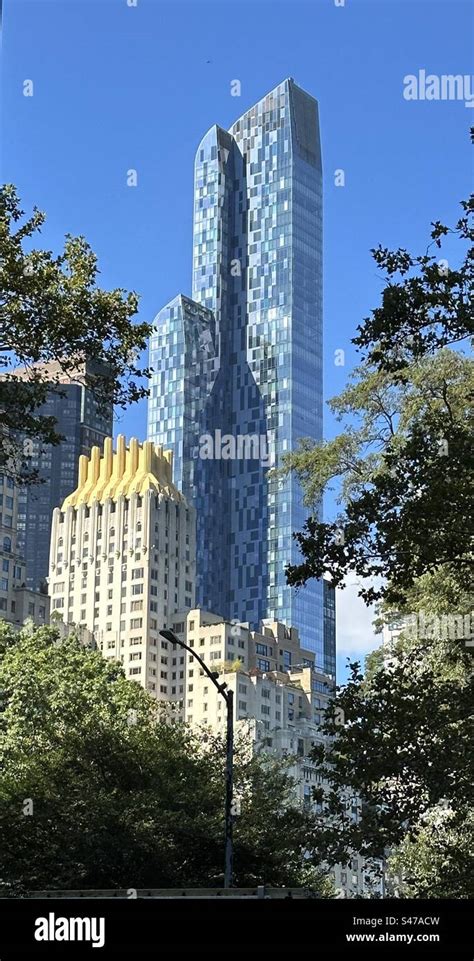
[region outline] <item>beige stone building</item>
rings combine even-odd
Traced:
[[[317,726],[321,720],[321,711],[326,706],[334,688],[334,678],[317,670],[315,666],[314,653],[301,648],[297,631],[280,623],[264,620],[258,632],[249,630],[248,625],[224,621],[220,616],[194,608],[185,617],[178,613],[171,618],[170,626],[175,633],[200,655],[210,668],[217,670],[229,686],[234,689],[235,722],[257,718],[261,731],[286,728],[295,729],[302,720]],[[191,654],[185,658],[185,694],[182,705],[182,718],[193,725],[209,724],[213,728],[220,724],[223,710],[222,699]]]
[[[194,608],[185,615],[178,613],[172,617],[170,626],[177,636],[197,652],[209,668],[219,673],[219,682],[225,682],[234,693],[234,714],[235,730],[248,738],[249,747],[256,751],[265,751],[278,757],[286,755],[292,759],[290,772],[295,780],[295,788],[301,805],[323,813],[323,805],[314,801],[312,788],[325,786],[310,756],[313,747],[323,741],[321,726],[324,711],[334,694],[335,678],[316,669],[314,653],[301,647],[297,630],[269,620],[263,621],[258,632],[251,631],[247,625],[227,622],[217,615]],[[186,693],[181,706],[181,717],[192,726],[225,732],[226,704],[191,653],[186,653],[185,659],[178,646],[171,654],[184,668]],[[367,862],[356,854],[348,866],[337,865],[332,871],[338,897],[368,897],[381,893],[383,880],[370,877]],[[347,797],[347,816],[357,821],[361,808],[360,799]]]
[[[91,457],[80,456],[78,488],[54,511],[51,540],[49,577],[52,617],[61,618],[66,625],[77,625],[90,631],[105,656],[122,662],[127,677],[138,682],[159,699],[177,701],[184,697],[184,669],[172,670],[170,645],[160,637],[159,630],[169,625],[173,614],[193,607],[195,587],[195,513],[174,485],[172,479],[172,452],[163,450],[150,442],[139,443],[133,438],[128,446],[120,434],[114,454],[112,438],[105,439],[103,457],[98,447],[92,448]]]

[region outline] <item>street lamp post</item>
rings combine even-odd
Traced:
[[[210,671],[205,663],[196,651],[181,640],[170,630],[165,629],[160,631],[160,635],[170,642],[176,644],[185,649],[199,662],[202,668],[226,702],[227,716],[226,739],[225,794],[225,851],[224,888],[232,887],[233,867],[233,813],[232,809],[233,801],[233,744],[234,740],[233,725],[233,702],[234,692],[227,688],[226,682],[219,684],[217,680],[219,673]]]

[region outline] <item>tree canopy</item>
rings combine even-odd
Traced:
[[[450,240],[469,245],[457,268],[429,252],[421,257],[382,248],[373,251],[375,262],[387,272],[382,302],[360,326],[354,341],[363,357],[348,386],[329,404],[344,427],[336,438],[318,445],[305,441],[287,457],[286,468],[295,472],[302,484],[308,506],[317,504],[325,491],[337,484],[339,510],[335,521],[325,524],[311,514],[303,530],[295,533],[303,559],[286,570],[289,583],[301,588],[310,577],[328,576],[334,585],[342,587],[349,572],[361,578],[359,593],[367,604],[377,600],[380,622],[392,615],[443,616],[451,627],[443,632],[442,623],[426,632],[402,630],[397,639],[368,656],[364,675],[358,662],[350,665],[350,677],[326,712],[323,730],[329,739],[314,750],[314,761],[328,786],[315,792],[324,809],[320,820],[329,861],[347,861],[355,850],[368,858],[387,858],[393,891],[411,897],[472,897],[468,837],[472,824],[472,719],[473,685],[471,629],[455,632],[455,620],[469,621],[473,596],[473,361],[467,353],[467,336],[472,333],[473,229],[474,202],[469,199]],[[432,224],[431,240],[437,248],[450,231],[438,222]],[[362,799],[361,815],[353,818],[349,799]]]
[[[470,246],[459,268],[440,266],[432,253],[416,258],[403,251],[374,250],[375,261],[388,273],[380,307],[362,325],[354,342],[365,355],[347,387],[329,405],[343,427],[336,438],[317,444],[303,440],[297,450],[287,455],[285,469],[294,472],[302,484],[308,506],[317,505],[324,492],[336,484],[341,508],[334,522],[320,522],[314,512],[301,530],[294,534],[302,555],[301,562],[287,566],[287,581],[298,588],[310,578],[327,576],[335,586],[342,586],[349,571],[368,581],[361,586],[360,595],[367,601],[381,600],[402,606],[418,578],[440,572],[458,594],[472,588],[473,553],[472,491],[474,474],[472,401],[474,382],[473,359],[447,345],[464,340],[473,329],[472,310],[473,246]],[[465,212],[455,231],[460,244],[473,243],[473,198],[462,205]],[[436,222],[431,235],[437,245],[449,230]]]
[[[369,656],[365,677],[356,663],[352,664],[349,682],[341,688],[326,714],[324,730],[330,742],[314,749],[313,756],[320,774],[327,779],[329,790],[316,792],[325,807],[321,825],[331,861],[345,861],[354,849],[368,858],[383,858],[387,852],[392,852],[391,875],[405,874],[398,890],[414,897],[472,896],[467,862],[466,833],[472,810],[473,760],[472,756],[474,683],[471,654],[449,641],[410,640],[401,638],[389,651],[380,649]],[[360,817],[354,823],[347,808],[347,797],[358,796],[363,802]],[[444,842],[449,840],[450,869],[444,887],[440,867]],[[436,877],[426,870],[430,860],[427,854],[430,837],[438,851],[432,866]],[[425,870],[413,871],[422,848]],[[436,837],[434,825],[442,830]]]
[[[217,737],[194,731],[161,713],[156,701],[137,683],[127,680],[120,665],[83,646],[72,636],[60,641],[54,628],[25,628],[19,632],[0,622],[0,689],[2,696],[0,715],[0,839],[2,850],[1,888],[4,894],[49,889],[221,886],[223,881],[224,839],[224,778],[225,744]],[[323,895],[332,891],[319,868],[319,831],[316,818],[297,805],[286,761],[252,755],[244,742],[236,748],[235,781],[242,812],[235,825],[235,885],[308,885]]]
[[[61,380],[72,374],[92,390],[99,409],[109,409],[111,404],[125,406],[145,395],[148,389],[141,379],[148,371],[139,367],[138,355],[146,347],[150,324],[132,322],[138,310],[138,295],[120,288],[108,291],[97,286],[99,270],[96,256],[84,237],[66,236],[63,252],[56,256],[50,251],[32,246],[45,221],[45,215],[35,207],[30,217],[25,217],[15,187],[5,184],[0,190],[0,407],[4,429],[0,436],[0,467],[11,463],[12,453],[17,453],[13,438],[17,431],[42,443],[55,444],[61,440],[54,420],[40,411],[50,390],[60,391]],[[44,364],[55,363],[55,372],[45,375]],[[27,467],[23,465],[22,477],[29,478]],[[88,371],[79,374],[85,363]],[[26,370],[26,377],[19,374],[20,370]]]

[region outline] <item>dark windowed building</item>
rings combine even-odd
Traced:
[[[58,372],[55,364],[50,366],[54,387],[37,413],[54,417],[57,422],[55,430],[64,438],[58,446],[44,445],[39,440],[24,440],[24,448],[30,467],[38,471],[39,482],[22,489],[19,494],[18,515],[18,547],[26,562],[26,584],[28,588],[36,590],[43,586],[48,573],[49,563],[49,547],[53,512],[77,486],[79,458],[81,454],[89,455],[93,446],[102,447],[104,439],[112,433],[113,417],[112,404],[107,415],[100,411],[92,390],[80,381],[87,369],[78,369],[77,376],[65,377],[57,386]],[[44,376],[47,380],[48,367],[43,365]]]

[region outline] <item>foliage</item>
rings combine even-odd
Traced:
[[[440,803],[448,804],[455,817],[463,818],[472,803],[472,702],[474,685],[470,653],[461,654],[452,642],[425,642],[400,640],[389,652],[375,651],[364,678],[357,663],[351,664],[351,675],[348,684],[340,689],[327,711],[323,729],[330,739],[328,744],[318,746],[313,750],[319,773],[328,780],[329,790],[317,793],[317,798],[324,801],[329,823],[323,830],[332,861],[344,860],[351,848],[368,857],[382,857],[386,850],[416,836],[421,820]],[[360,817],[354,823],[347,809],[350,796],[362,797],[363,805]]]
[[[21,462],[11,432],[21,431],[26,438],[35,439],[44,444],[57,444],[61,439],[57,432],[55,419],[45,415],[41,408],[51,388],[61,394],[60,381],[72,374],[92,390],[99,410],[110,409],[110,403],[125,406],[145,395],[148,391],[139,381],[148,372],[139,368],[136,357],[145,348],[150,329],[148,324],[131,322],[138,309],[138,297],[121,289],[106,291],[97,286],[98,269],[96,256],[84,238],[67,235],[63,252],[55,257],[51,251],[32,248],[32,241],[43,225],[46,216],[35,208],[32,215],[25,220],[15,188],[5,184],[0,191],[0,366],[3,370],[0,382],[0,406],[4,430],[0,436],[0,468],[8,464],[12,470],[12,456],[16,454],[17,470],[26,480],[33,476]],[[46,379],[41,365],[52,361],[57,363],[57,372]],[[20,378],[18,367],[27,368],[28,380]],[[88,361],[87,373],[78,375],[79,368]]]
[[[324,491],[337,481],[341,508],[334,523],[322,523],[312,514],[301,531],[294,534],[302,554],[302,562],[287,566],[287,582],[299,588],[312,577],[328,576],[334,585],[342,587],[349,571],[370,580],[361,586],[360,594],[367,602],[384,600],[387,604],[403,606],[419,578],[440,574],[455,598],[472,591],[473,533],[471,489],[473,485],[472,404],[474,373],[472,359],[447,346],[465,337],[473,322],[468,300],[472,291],[472,247],[458,270],[439,271],[433,257],[413,258],[404,251],[378,253],[374,258],[389,274],[381,305],[364,324],[354,342],[367,353],[345,389],[329,406],[345,427],[335,439],[316,445],[307,440],[286,457],[285,469],[294,471],[302,485],[308,505],[318,505]],[[461,242],[472,241],[474,232],[468,225],[474,209],[472,200],[463,205],[466,215],[456,228]],[[435,223],[432,234],[436,242],[449,230]],[[408,279],[404,276],[411,267],[419,267],[419,275]]]
[[[172,723],[143,688],[126,679],[120,665],[81,645],[74,636],[61,641],[53,628],[30,628],[17,632],[0,622],[0,720],[2,892],[7,893],[44,889],[171,887],[221,885],[223,880],[224,798],[224,745],[218,738],[210,742],[181,723]],[[306,837],[316,852],[316,823],[291,800],[291,781],[284,766],[265,758],[254,758],[237,746],[235,778],[243,810],[235,832],[235,883],[246,886],[264,880],[275,885],[312,883],[317,891],[328,893],[313,858],[305,858]]]
[[[449,808],[441,806],[432,810],[420,825],[415,835],[405,838],[397,850],[389,859],[388,868],[393,884],[398,885],[397,891],[401,896],[409,898],[472,898],[474,894],[472,863],[472,839],[474,828],[474,818],[471,810],[464,811],[456,817]]]
[[[472,328],[473,233],[472,226],[473,200],[462,204],[464,214],[452,235],[468,248],[458,267],[437,262],[431,253],[415,258],[402,249],[391,253],[382,247],[373,252],[375,261],[387,274],[381,304],[359,328],[354,342],[364,357],[346,389],[329,404],[344,427],[336,439],[316,445],[304,440],[285,462],[301,481],[308,506],[319,505],[323,492],[338,484],[339,515],[333,523],[320,523],[313,514],[296,537],[303,561],[287,568],[288,583],[301,587],[311,577],[329,576],[334,585],[343,586],[348,572],[363,579],[359,593],[367,603],[379,601],[379,627],[389,614],[465,615],[471,613],[473,590],[473,463],[472,430],[473,362],[463,351]],[[314,760],[327,786],[314,794],[324,807],[320,823],[329,862],[348,862],[354,850],[367,858],[382,858],[389,852],[389,867],[399,893],[414,897],[471,897],[468,836],[472,821],[472,714],[473,692],[472,653],[460,637],[409,637],[406,632],[388,647],[384,645],[367,658],[364,676],[358,663],[350,664],[350,678],[326,711],[324,730],[328,740],[314,749]],[[438,222],[432,225],[432,240],[438,247],[450,231]],[[362,801],[361,815],[356,814],[353,800]]]

